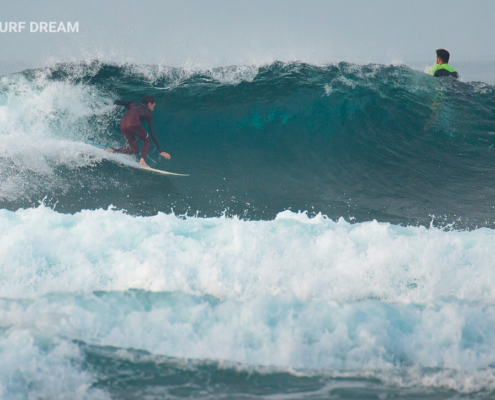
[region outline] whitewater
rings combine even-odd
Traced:
[[[438,80],[404,65],[274,63],[263,65],[228,66],[208,69],[94,62],[61,64],[0,77],[0,397],[7,399],[86,399],[235,398],[430,399],[493,398],[495,391],[495,261],[493,149],[495,145],[495,87],[483,82]],[[102,146],[121,147],[124,141],[118,127],[124,111],[112,105],[115,99],[138,100],[148,93],[156,97],[155,121],[162,148],[173,156],[171,161],[161,160],[155,150],[150,153],[150,166],[191,176],[166,178],[125,167],[133,158],[105,153]]]

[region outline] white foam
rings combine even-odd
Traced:
[[[2,328],[6,322],[15,325],[0,335],[0,398],[12,400],[22,400],[34,398],[49,399],[106,400],[110,398],[102,390],[90,388],[96,378],[90,372],[84,371],[81,365],[84,361],[84,357],[77,345],[68,340],[55,337],[47,337],[43,333],[31,329],[36,321],[25,321],[22,325],[17,323],[22,316],[18,316],[13,320],[5,315],[16,311],[12,310],[5,310],[5,302],[0,302],[0,317]]]
[[[374,222],[350,224],[342,219],[335,222],[320,215],[311,219],[304,214],[282,212],[272,221],[244,221],[234,218],[185,218],[163,214],[150,217],[134,217],[115,210],[82,211],[73,215],[58,213],[44,206],[15,212],[0,209],[0,294],[13,300],[3,300],[0,305],[3,348],[12,347],[12,357],[24,347],[36,359],[48,370],[51,362],[65,369],[66,359],[79,357],[65,341],[81,340],[92,345],[147,350],[153,354],[202,360],[211,359],[288,369],[321,370],[333,376],[366,376],[380,379],[392,385],[446,387],[465,392],[495,389],[492,361],[494,357],[495,302],[493,284],[495,276],[494,231],[484,228],[469,232],[443,231],[435,228],[403,227]],[[54,338],[52,349],[62,345],[62,355],[49,351],[46,357],[36,342],[30,347],[15,341],[24,334],[28,338]],[[78,382],[91,382],[92,376],[82,376],[78,365],[66,371]],[[9,357],[6,363],[0,362],[0,374],[7,375],[7,367],[16,361]],[[129,291],[133,288],[153,292]]]
[[[89,138],[104,138],[107,133],[107,125],[112,119],[113,107],[109,106],[110,100],[94,87],[70,81],[56,81],[47,79],[48,70],[38,72],[29,79],[20,74],[0,78],[1,93],[0,98],[0,171],[2,178],[0,185],[0,198],[14,200],[20,196],[28,196],[36,192],[41,188],[60,188],[67,184],[62,177],[55,173],[55,169],[61,166],[70,169],[93,164],[101,158],[100,153],[83,142]],[[89,117],[100,118],[99,123],[90,125]]]
[[[71,215],[60,214],[40,205],[40,208],[15,211],[0,210],[0,262],[2,274],[0,292],[9,297],[22,297],[57,291],[92,290],[125,290],[133,288],[155,291],[177,291],[198,295],[210,294],[223,299],[245,300],[258,295],[290,295],[304,301],[308,299],[346,301],[375,298],[391,301],[424,303],[438,298],[449,297],[472,301],[494,302],[495,258],[491,250],[495,244],[495,233],[487,228],[468,232],[446,232],[435,228],[403,227],[374,222],[350,224],[341,219],[336,223],[320,215],[310,220],[305,214],[280,213],[274,221],[246,221],[224,218],[179,218],[173,215],[159,214],[152,217],[132,217],[120,211],[105,210],[85,211]]]
[[[230,368],[233,362],[262,371],[269,366],[307,374],[317,374],[335,377],[364,377],[381,379],[385,384],[402,387],[420,386],[449,388],[464,392],[495,389],[494,368],[490,365],[495,355],[495,342],[492,333],[495,328],[495,306],[479,307],[475,304],[441,301],[421,307],[416,305],[388,304],[376,300],[342,304],[330,301],[308,301],[303,303],[286,296],[261,296],[242,302],[228,300],[218,303],[177,293],[171,294],[138,292],[90,294],[58,294],[38,298],[34,301],[0,301],[0,321],[8,327],[7,334],[0,342],[7,356],[0,363],[0,378],[2,365],[24,365],[25,359],[34,358],[46,372],[54,365],[75,381],[87,382],[93,378],[76,367],[82,357],[72,341],[82,341],[91,345],[145,350],[153,354],[200,360],[229,360],[222,366]],[[42,381],[45,376],[41,374],[28,377],[29,381]],[[67,358],[76,361],[72,367],[67,366]]]

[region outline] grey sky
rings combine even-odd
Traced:
[[[472,60],[495,60],[494,0],[346,0],[249,0],[191,0],[169,1],[163,0],[131,1],[127,0],[87,1],[47,0],[21,0],[4,2],[0,18],[2,22],[15,21],[64,21],[79,22],[80,33],[76,34],[50,33],[0,33],[1,64],[19,63],[33,67],[56,61],[71,61],[98,56],[104,60],[143,63],[159,63],[170,65],[210,66],[294,60],[318,63],[345,61],[362,63],[371,62],[434,62],[434,49],[445,46],[451,53],[451,63]]]

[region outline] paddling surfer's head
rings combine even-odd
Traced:
[[[448,64],[450,56],[450,54],[447,50],[443,49],[437,49],[436,51],[437,59],[437,63],[441,65],[442,64]]]
[[[153,111],[156,105],[156,102],[153,96],[149,95],[147,95],[142,99],[141,103],[146,106],[152,111]]]

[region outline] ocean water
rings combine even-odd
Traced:
[[[494,200],[495,86],[482,81],[435,79],[405,65],[380,65],[280,63],[200,69],[142,65],[94,63],[66,64],[5,74],[0,81],[0,399],[150,399],[177,398],[212,399],[495,399],[495,204]],[[164,177],[118,165],[134,158],[107,154],[102,147],[125,145],[118,125],[125,110],[112,105],[115,99],[139,100],[148,93],[158,99],[154,115],[160,142],[173,159],[165,161],[153,149],[148,160],[152,167],[191,175],[187,177]]]

